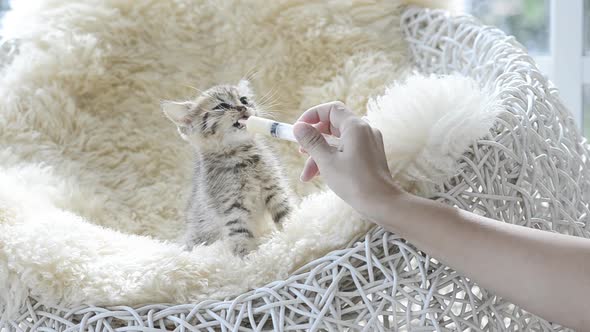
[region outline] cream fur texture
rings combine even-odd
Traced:
[[[204,89],[216,83],[231,83],[251,72],[256,93],[270,96],[274,103],[270,110],[281,121],[291,121],[312,104],[340,99],[362,115],[369,109],[369,119],[383,130],[390,166],[396,178],[407,188],[427,188],[420,185],[453,174],[453,164],[472,140],[487,133],[492,115],[475,83],[460,77],[410,77],[404,84],[387,87],[411,72],[399,26],[399,15],[405,4],[399,1],[247,1],[158,1],[90,0],[76,3],[64,0],[46,0],[16,3],[16,9],[8,15],[3,35],[20,40],[20,54],[2,69],[0,80],[0,289],[0,310],[7,314],[19,309],[26,296],[32,295],[44,303],[71,306],[83,303],[102,305],[195,301],[224,298],[282,278],[311,260],[343,246],[371,226],[319,182],[305,185],[297,181],[303,160],[292,143],[273,142],[293,188],[303,200],[281,232],[270,233],[244,261],[234,256],[223,242],[186,252],[170,241],[182,232],[182,214],[190,187],[192,153],[159,110],[160,99],[180,100],[195,93],[188,85]]]
[[[484,96],[476,82],[461,76],[438,77],[434,76],[426,77],[415,74],[387,88],[384,94],[369,101],[367,108],[367,115],[374,127],[379,128],[385,138],[384,142],[385,150],[388,156],[388,165],[393,177],[408,190],[423,196],[429,196],[437,183],[447,180],[457,170],[457,160],[475,139],[479,138],[490,129],[497,115],[497,109],[492,102],[492,96]]]

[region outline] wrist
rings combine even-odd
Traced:
[[[359,211],[360,212],[374,222],[380,225],[391,222],[391,220],[395,215],[395,211],[399,209],[400,203],[404,197],[411,195],[407,193],[392,180],[383,183],[377,190],[373,190],[370,194],[364,195],[361,204],[364,208]]]

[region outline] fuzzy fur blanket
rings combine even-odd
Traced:
[[[159,1],[91,0],[87,1],[45,0],[18,3],[6,19],[3,36],[19,40],[19,54],[3,65],[0,82],[0,312],[14,312],[28,295],[44,303],[71,306],[84,303],[102,305],[195,301],[224,298],[284,277],[305,263],[343,246],[371,226],[319,182],[304,185],[297,180],[303,161],[293,143],[272,141],[291,183],[302,200],[282,232],[271,232],[261,241],[260,248],[242,260],[233,256],[222,242],[185,253],[173,240],[183,231],[183,212],[190,188],[192,153],[158,109],[160,99],[182,99],[195,93],[190,86],[205,88],[218,83],[231,83],[250,73],[258,95],[270,94],[275,104],[271,110],[277,119],[289,122],[313,104],[340,99],[382,129],[392,174],[408,189],[427,196],[429,183],[453,174],[455,161],[473,140],[487,133],[493,118],[477,85],[462,77],[414,77],[398,24],[403,1],[280,1],[194,0]]]

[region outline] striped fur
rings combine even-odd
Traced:
[[[180,135],[195,148],[195,162],[192,192],[187,209],[185,243],[189,249],[196,245],[203,244],[207,245],[222,239],[230,240],[235,254],[243,256],[256,247],[255,231],[257,222],[262,222],[265,211],[269,213],[275,223],[280,226],[289,215],[292,209],[292,195],[281,173],[278,162],[261,137],[257,137],[249,133],[237,122],[240,118],[258,114],[248,82],[241,81],[237,86],[224,85],[216,86],[205,91],[193,101],[183,102],[164,102],[162,106],[163,112],[177,125]]]

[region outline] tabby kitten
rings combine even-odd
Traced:
[[[208,245],[220,239],[228,239],[232,245],[235,255],[243,256],[256,247],[255,231],[265,212],[269,212],[275,224],[280,226],[290,213],[292,205],[292,196],[281,173],[276,159],[261,137],[246,132],[246,128],[237,121],[259,113],[248,82],[241,81],[236,85],[219,85],[206,90],[194,100],[183,102],[162,102],[162,110],[169,119],[176,124],[181,137],[195,148],[195,161],[193,187],[187,209],[185,243],[189,249],[196,245],[203,244]]]

